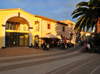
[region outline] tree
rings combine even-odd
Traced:
[[[85,27],[88,32],[89,28],[94,29],[92,28],[96,27],[96,33],[99,33],[100,32],[99,28],[100,30],[100,0],[91,0],[88,2],[81,2],[76,5],[76,7],[77,9],[72,12],[71,15],[73,15],[73,18],[75,18],[79,17],[77,21],[76,25],[74,29],[77,31],[81,31],[82,27],[84,31]]]

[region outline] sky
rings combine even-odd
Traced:
[[[64,20],[68,20],[72,21],[76,23],[77,22],[77,18],[72,19],[71,13],[76,9],[76,4],[78,4],[80,2],[86,1],[86,2],[90,0],[0,0],[0,9],[16,8],[20,8],[34,15],[38,15],[46,17],[59,21]]]

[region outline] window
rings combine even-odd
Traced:
[[[62,30],[64,33],[65,31],[65,27],[63,25]]]
[[[9,26],[8,30],[12,30],[12,25],[9,21],[8,24],[9,22],[8,26]]]
[[[47,27],[47,29],[50,29],[50,24],[48,24]]]
[[[39,31],[39,26],[40,22],[39,21],[35,21],[34,29],[35,31]]]
[[[13,30],[17,30],[15,29],[17,28],[15,23],[13,23]]]
[[[6,22],[6,30],[19,30],[19,27],[20,23],[18,22],[8,22],[10,21]]]
[[[8,25],[8,21],[6,24],[6,30],[10,29],[9,28]]]

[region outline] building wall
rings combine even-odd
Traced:
[[[50,33],[54,35],[58,35],[69,36],[69,30],[68,26],[63,25],[56,22],[51,21],[47,20],[44,20],[43,18],[42,23],[42,35],[44,35],[48,33]],[[51,25],[51,28],[49,29],[47,29],[47,24],[52,24]],[[62,27],[64,26],[65,28],[65,32],[62,31]],[[48,23],[48,22],[49,22],[50,23]]]
[[[32,45],[30,44],[35,42],[33,42],[34,40],[34,35],[39,34],[37,35],[41,35],[41,26],[40,26],[40,31],[38,32],[34,32],[34,24],[35,20],[36,20],[40,21],[40,25],[41,25],[41,19],[42,18],[33,17],[35,16],[21,9],[17,8],[18,9],[0,9],[0,48],[4,47],[5,43],[5,27],[7,20],[13,17],[19,17],[23,18],[28,22],[30,30],[29,28],[29,34],[30,36],[29,41],[31,41],[29,45]],[[20,27],[21,29],[22,30],[23,24],[21,24]],[[16,21],[16,20],[15,19],[15,21]],[[24,22],[24,21],[23,20],[23,22]],[[21,32],[22,32],[22,31],[21,31]]]
[[[79,37],[81,37],[81,41],[86,41],[86,37],[90,36],[91,34],[91,32],[80,32],[81,36]]]
[[[31,46],[31,42],[34,46],[35,36],[37,35],[41,36],[42,35],[46,35],[44,34],[50,33],[54,35],[60,35],[67,36],[68,38],[70,37],[70,33],[73,32],[74,34],[74,24],[73,26],[70,22],[69,24],[70,21],[67,20],[67,23],[66,20],[61,22],[65,22],[63,23],[67,24],[70,26],[66,26],[62,24],[57,23],[57,21],[55,20],[52,21],[52,19],[48,20],[37,17],[34,16],[34,15],[27,12],[19,8],[16,9],[0,9],[0,32],[1,30],[0,35],[0,48],[5,47],[5,31],[8,32],[14,32],[23,33],[27,33],[25,32],[29,33],[29,46]],[[21,22],[20,29],[20,31],[12,30],[5,30],[5,27],[6,23],[9,19],[13,21],[17,21],[16,22],[20,20],[18,19],[14,20],[10,18],[14,17],[13,18],[17,17],[25,19],[19,22]],[[39,21],[39,31],[35,31],[35,27],[34,24],[35,26],[35,21]],[[51,25],[50,29],[47,29],[47,24],[50,24]],[[65,28],[65,32],[62,31],[62,27],[64,26]],[[27,28],[22,28],[25,27]],[[20,44],[22,44],[21,42]]]
[[[44,35],[48,33],[50,33],[54,35],[56,35],[57,34],[55,30],[56,24],[56,22],[54,22],[47,20],[42,19],[42,35]],[[49,30],[48,28],[47,30],[47,24],[50,24],[51,25]]]
[[[41,36],[42,34],[42,28],[41,30],[42,25],[41,27],[42,23],[40,22],[42,22],[42,18],[35,17],[34,21],[33,21],[35,25],[35,21],[39,21],[39,31],[35,31],[33,26],[33,29],[32,34],[33,32],[32,37],[32,43],[34,46],[35,42],[35,37],[36,35]],[[41,40],[39,40],[39,46],[41,44]]]
[[[72,43],[75,43],[76,39],[76,35],[74,30],[75,24],[75,22],[68,20],[61,20],[63,21],[59,21],[67,24],[69,25],[66,27],[66,32],[64,33],[67,33],[67,37],[69,40],[71,36],[70,35],[72,32],[73,34]]]

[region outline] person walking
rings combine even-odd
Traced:
[[[90,44],[86,42],[84,45],[83,49],[82,47],[82,52],[90,51]]]

